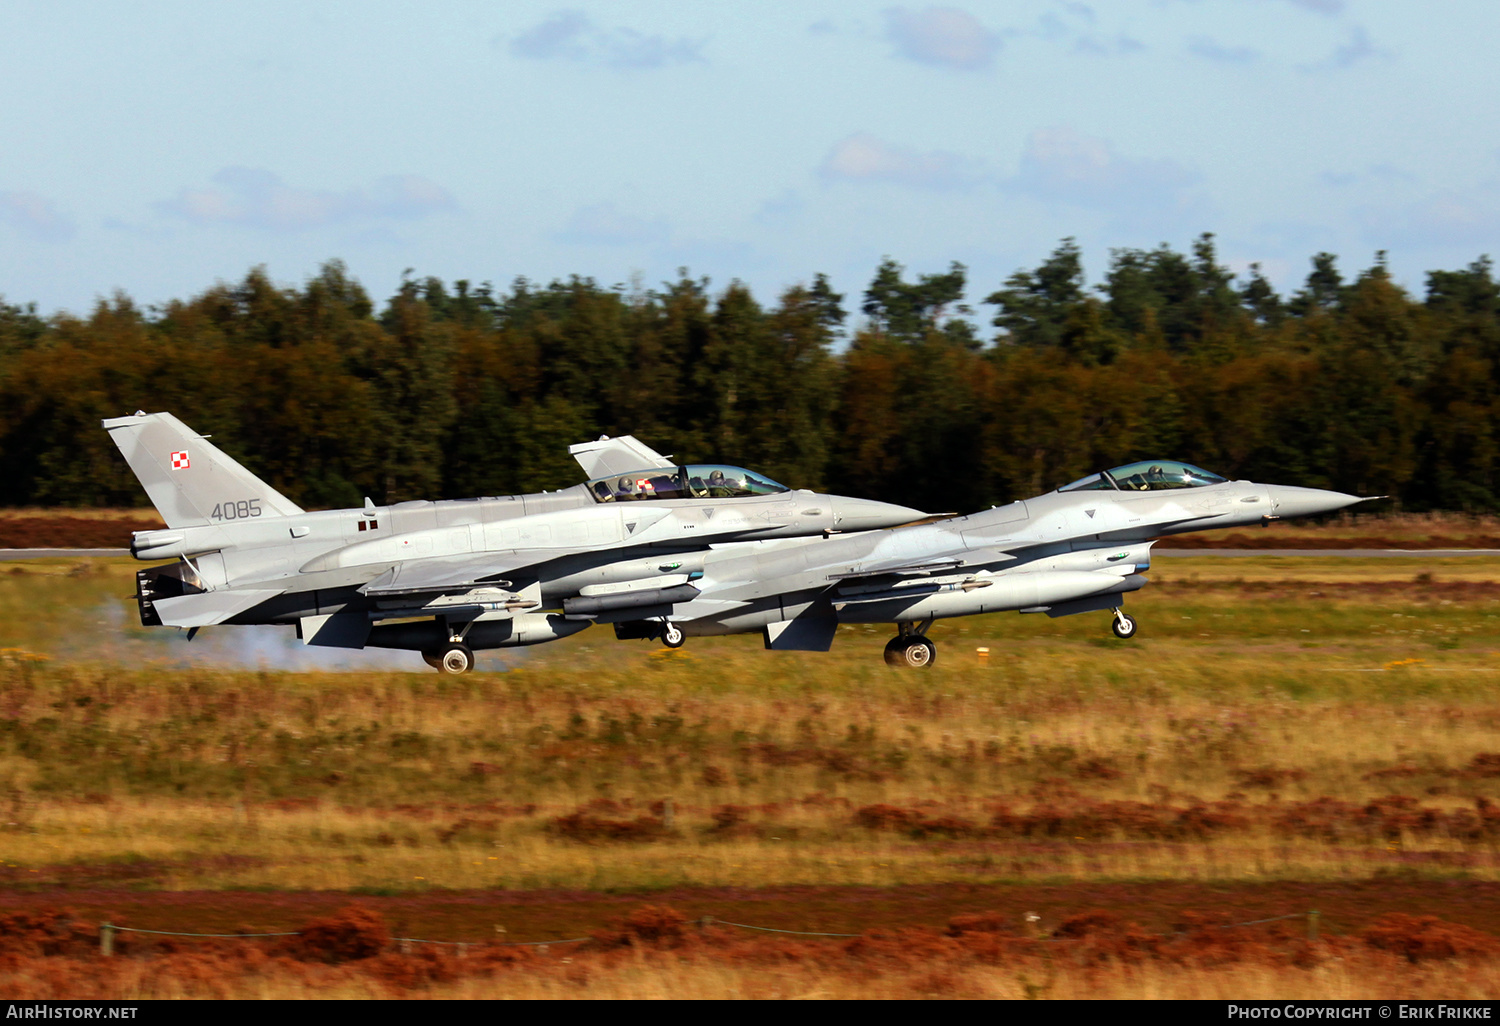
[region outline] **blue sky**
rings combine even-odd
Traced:
[[[652,287],[685,266],[719,286],[739,277],[767,302],[789,285],[826,271],[853,306],[885,254],[919,273],[968,264],[971,303],[1075,235],[1097,282],[1112,247],[1187,246],[1201,230],[1217,233],[1222,259],[1238,270],[1257,260],[1284,290],[1299,286],[1313,252],[1332,250],[1351,274],[1385,248],[1397,278],[1420,293],[1426,269],[1462,267],[1500,244],[1500,65],[1490,52],[1500,33],[1500,4],[1471,0],[1422,5],[1391,0],[1155,0],[954,4],[754,3],[322,2],[6,2],[0,17],[0,295],[78,314],[119,288],[146,305],[189,296],[264,263],[275,280],[297,284],[329,258],[342,258],[378,299],[394,291],[402,272],[505,283],[573,274]]]

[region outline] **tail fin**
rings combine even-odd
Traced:
[[[216,524],[248,517],[297,515],[304,511],[169,413],[138,414],[102,421],[169,528]]]

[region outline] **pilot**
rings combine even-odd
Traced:
[[[734,492],[729,481],[722,470],[716,469],[710,472],[707,483],[710,496],[716,498],[732,497]]]
[[[631,501],[641,498],[637,493],[637,485],[635,479],[631,477],[623,477],[619,479],[616,495],[617,501]]]
[[[1146,489],[1151,490],[1161,489],[1168,486],[1165,474],[1162,467],[1158,465],[1153,465],[1147,471],[1145,475]]]

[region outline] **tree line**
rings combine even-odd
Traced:
[[[765,303],[737,280],[718,290],[684,272],[658,289],[606,287],[581,276],[540,285],[519,277],[507,289],[409,276],[380,308],[340,262],[329,262],[299,287],[276,286],[263,270],[147,311],[120,293],[81,317],[0,302],[0,505],[133,506],[145,498],[98,422],[138,409],[172,411],[307,508],[556,489],[580,480],[566,445],[603,434],[632,434],[685,462],[734,462],[792,485],[899,502],[934,511],[969,511],[1044,491],[1100,468],[1151,457],[1179,458],[1231,477],[1394,496],[1405,509],[1500,509],[1500,289],[1487,256],[1460,270],[1430,271],[1421,297],[1393,282],[1382,253],[1369,268],[1347,277],[1330,253],[1315,255],[1303,287],[1283,297],[1254,265],[1240,277],[1219,264],[1210,234],[1182,253],[1167,247],[1113,250],[1103,280],[1089,284],[1078,245],[1066,238],[1038,267],[1019,270],[971,306],[965,266],[915,275],[886,258],[856,305],[819,275]]]

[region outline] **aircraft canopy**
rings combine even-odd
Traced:
[[[634,501],[655,499],[732,498],[788,492],[788,488],[763,476],[741,468],[725,465],[688,465],[662,468],[651,468],[591,480],[586,484],[596,502]]]
[[[1176,461],[1148,460],[1121,466],[1085,477],[1059,488],[1059,492],[1095,490],[1134,490],[1138,491],[1161,490],[1201,487],[1223,483],[1226,479],[1192,465]]]

